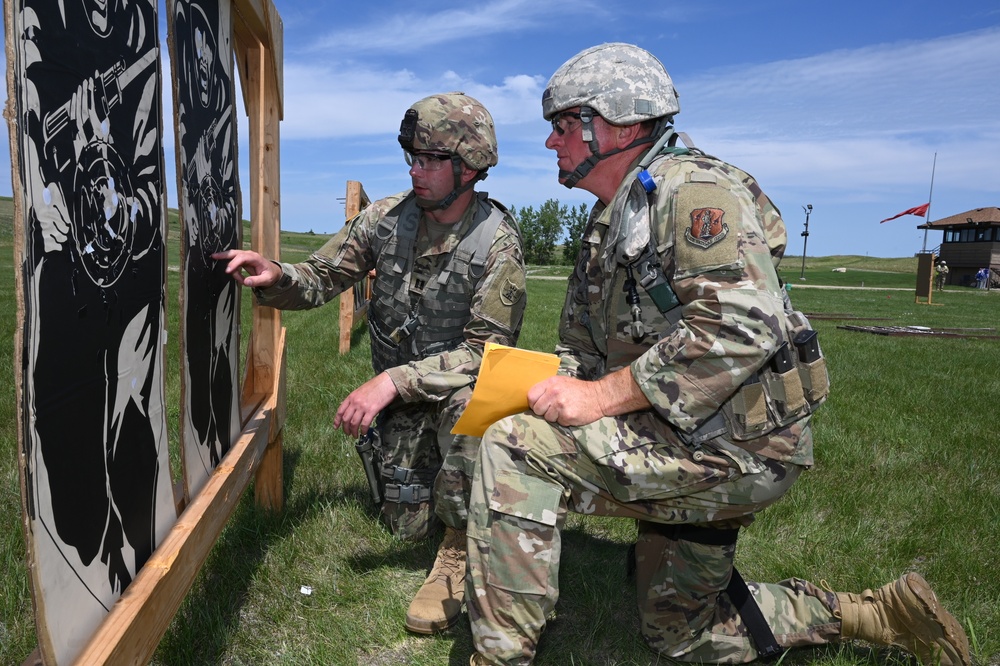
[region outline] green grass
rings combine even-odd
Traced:
[[[911,569],[930,580],[942,602],[975,632],[979,664],[1000,665],[1000,515],[1000,456],[997,452],[1000,340],[880,336],[838,329],[845,324],[894,324],[960,328],[993,328],[1000,319],[1000,295],[955,287],[933,295],[934,306],[914,303],[915,259],[808,258],[805,282],[798,280],[801,264],[792,257],[783,269],[797,307],[814,316],[830,369],[834,392],[815,418],[816,466],[741,536],[738,564],[748,579],[772,581],[794,575],[850,592],[882,584]],[[351,440],[331,427],[338,402],[371,374],[367,335],[358,327],[350,353],[337,355],[338,310],[335,306],[282,315],[288,334],[288,416],[284,434],[285,512],[272,516],[255,508],[251,491],[242,500],[157,650],[154,664],[200,664],[465,665],[472,643],[466,621],[440,637],[411,636],[401,626],[406,607],[434,558],[435,543],[401,544],[378,525]],[[625,577],[626,550],[635,530],[629,521],[572,515],[565,534],[561,598],[556,619],[547,628],[536,663],[541,666],[662,664],[639,641],[633,589]],[[0,201],[0,274],[9,287],[0,290],[0,372],[9,378],[0,387],[0,664],[20,664],[36,646],[21,524],[12,361],[15,308],[10,210]],[[553,349],[565,282],[558,280],[529,280],[529,307],[520,345],[545,351]],[[854,644],[791,652],[783,663],[838,665],[907,663],[903,654]],[[172,446],[176,447],[179,413],[176,273],[170,272],[168,396]],[[295,261],[319,246],[327,237],[283,233],[283,257]],[[865,291],[804,288],[843,279],[886,289]],[[565,277],[569,269],[561,266],[545,273]],[[310,597],[299,593],[302,585],[313,587]],[[877,323],[851,318],[885,318]]]

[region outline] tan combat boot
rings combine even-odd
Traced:
[[[846,639],[859,639],[875,644],[899,647],[917,656],[925,666],[969,666],[971,662],[967,636],[958,621],[941,606],[927,582],[919,574],[911,572],[873,592],[869,589],[859,594],[837,593],[842,623],[842,636]]]
[[[458,620],[464,598],[466,566],[466,531],[446,527],[444,538],[439,548],[434,565],[422,586],[410,604],[405,621],[406,628],[413,632],[423,634],[432,634],[447,629]]]

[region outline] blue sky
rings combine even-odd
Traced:
[[[1000,3],[977,0],[814,3],[788,0],[759,0],[753,3],[654,0],[649,2],[518,0],[467,2],[318,2],[314,0],[275,0],[284,24],[284,119],[281,126],[281,205],[283,230],[330,233],[343,227],[346,180],[359,180],[373,199],[406,189],[410,184],[396,137],[401,116],[412,102],[434,92],[461,90],[481,100],[495,116],[501,160],[481,187],[510,207],[536,206],[551,198],[570,205],[593,202],[592,194],[559,186],[554,154],[543,147],[549,128],[540,115],[540,96],[551,73],[578,50],[607,41],[629,41],[650,50],[665,64],[680,94],[681,111],[675,122],[702,149],[752,173],[782,211],[789,230],[789,254],[802,254],[803,206],[812,204],[808,255],[854,254],[889,257],[907,256],[923,248],[922,218],[907,216],[879,225],[879,220],[929,201],[934,166],[931,220],[979,207],[1000,205]],[[169,204],[176,205],[171,132],[165,139]],[[241,182],[248,184],[245,118],[241,126]],[[941,231],[927,236],[928,249],[941,243]],[[0,194],[10,194],[10,179],[1,179]]]

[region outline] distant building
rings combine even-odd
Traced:
[[[1000,207],[987,207],[972,210],[918,225],[918,229],[943,231],[943,240],[937,252],[938,256],[946,262],[949,268],[947,285],[975,286],[975,272],[984,267],[989,267],[991,275],[990,284],[995,289],[1000,283]]]

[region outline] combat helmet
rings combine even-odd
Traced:
[[[561,112],[579,106],[584,141],[589,143],[592,156],[576,167],[575,171],[559,173],[567,187],[572,187],[602,159],[621,151],[616,150],[601,155],[591,124],[595,114],[615,125],[629,125],[650,120],[659,120],[650,137],[644,137],[622,150],[626,150],[643,143],[653,143],[663,133],[680,109],[678,94],[668,73],[660,61],[649,52],[637,46],[624,43],[607,43],[586,49],[564,63],[551,77],[542,96],[543,117],[550,121],[556,120]]]
[[[498,150],[493,119],[487,109],[477,100],[461,92],[451,92],[429,96],[416,102],[407,110],[401,123],[398,140],[407,158],[407,163],[412,164],[412,155],[419,152],[445,153],[451,156],[452,169],[455,180],[455,188],[445,199],[436,202],[417,200],[422,207],[430,210],[447,208],[462,193],[487,176],[487,170],[498,163]],[[479,174],[467,184],[461,185],[462,162],[475,171]]]

